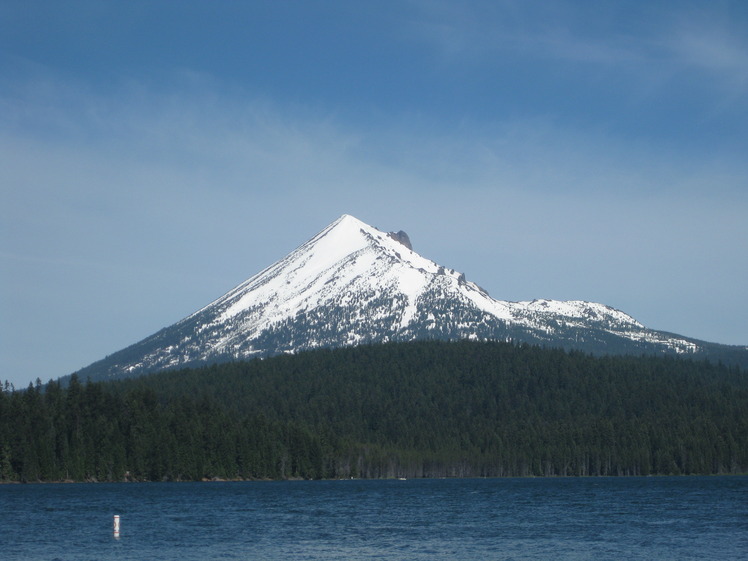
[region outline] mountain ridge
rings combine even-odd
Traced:
[[[406,232],[383,232],[345,213],[296,249],[189,316],[147,338],[81,370],[79,374],[95,379],[135,376],[154,371],[206,363],[263,357],[318,348],[422,339],[462,339],[511,341],[580,350],[597,354],[669,354],[715,359],[748,367],[748,349],[710,343],[666,332],[650,330],[626,313],[606,305],[579,300],[561,301],[542,299],[520,302],[497,300],[459,272],[436,263],[416,253]]]

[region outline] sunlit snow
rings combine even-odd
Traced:
[[[520,328],[540,339],[551,338],[560,331],[594,329],[633,341],[652,343],[681,352],[694,352],[697,348],[693,342],[649,330],[627,314],[602,304],[580,301],[537,300],[518,302],[496,300],[461,274],[441,266],[421,256],[387,234],[349,215],[344,215],[283,258],[176,325],[183,333],[179,343],[154,349],[141,359],[122,368],[129,369],[175,366],[220,355],[242,358],[274,352],[293,352],[299,349],[413,338],[425,329],[443,334],[455,333],[464,338],[484,340],[487,327]],[[278,336],[275,349],[269,349],[258,341]]]

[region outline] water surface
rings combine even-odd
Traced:
[[[655,477],[651,478],[573,478],[277,482],[0,485],[0,557],[6,561],[131,560],[204,560],[208,559],[297,560],[517,560],[538,559],[601,560],[608,559],[709,560],[748,559],[748,477]],[[112,536],[113,514],[121,516],[120,538]]]

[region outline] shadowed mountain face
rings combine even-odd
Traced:
[[[207,306],[175,324],[78,372],[93,380],[133,376],[169,368],[298,352],[315,348],[422,339],[444,339],[509,340],[604,354],[672,354],[716,359],[748,366],[748,350],[743,347],[730,347],[647,329],[627,314],[601,304],[581,301],[534,300],[526,303],[495,300],[460,273],[437,264],[414,252],[406,232],[385,233],[345,214],[300,247]]]

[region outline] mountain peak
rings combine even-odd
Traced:
[[[352,215],[344,214],[340,217],[321,232],[322,233],[333,231],[337,231],[344,235],[349,235],[357,230],[371,234],[375,232],[380,233],[381,231],[377,228],[370,226]],[[387,235],[392,239],[400,243],[408,249],[412,251],[412,245],[408,235],[405,231],[401,230],[396,232],[388,232]]]
[[[547,300],[516,302],[496,300],[457,271],[441,266],[413,251],[408,235],[403,231],[386,233],[345,213],[301,246],[205,307],[177,323],[81,371],[93,379],[138,374],[166,368],[295,352],[307,349],[415,339],[457,339],[506,340],[585,350],[589,352],[641,354],[645,352],[696,353],[704,348],[701,342],[648,329],[626,314],[605,305],[581,301],[562,302]]]
[[[368,225],[357,218],[351,215],[347,214],[342,214],[339,218],[331,223],[326,229],[339,228],[337,227],[348,228],[362,228],[369,227]]]

